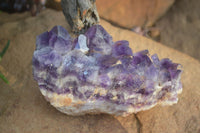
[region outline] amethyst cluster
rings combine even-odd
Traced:
[[[60,111],[70,115],[77,115],[90,114],[105,113],[125,116],[132,113],[136,113],[140,111],[149,109],[158,104],[170,105],[178,102],[177,94],[182,91],[182,86],[180,80],[180,76],[182,71],[178,68],[179,64],[174,63],[169,59],[165,58],[160,61],[156,54],[149,56],[148,50],[141,51],[134,54],[129,46],[129,42],[124,40],[113,42],[112,38],[101,25],[94,25],[84,34],[79,35],[77,38],[71,38],[68,32],[61,26],[56,26],[49,32],[45,32],[37,37],[36,45],[36,49],[33,56],[33,72],[35,80],[37,81],[41,92],[50,103]]]

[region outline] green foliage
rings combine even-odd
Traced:
[[[2,58],[6,52],[10,44],[10,40],[9,39],[6,45],[2,51],[1,53],[0,51],[0,62]],[[0,73],[0,77],[5,83],[9,84],[9,82],[4,75]]]
[[[9,39],[6,45],[2,51],[1,53],[0,51],[0,58],[2,58],[7,50],[10,44],[10,40]]]
[[[9,84],[9,82],[5,77],[4,75],[0,73],[0,77],[5,83]]]

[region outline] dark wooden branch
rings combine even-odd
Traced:
[[[95,24],[99,23],[99,16],[96,8],[96,4],[95,1],[97,0],[62,0],[61,3],[61,7],[62,5],[63,12],[68,22],[72,28],[72,30],[76,33],[83,33],[90,27]]]

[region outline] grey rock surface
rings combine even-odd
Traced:
[[[163,18],[156,22],[156,27],[160,28],[161,34],[161,43],[178,50],[191,56],[199,60],[200,62],[200,43],[199,45],[200,39],[200,8],[199,10],[200,1],[193,0],[187,1],[189,0],[177,0],[170,10],[166,14]]]
[[[75,33],[82,33],[90,27],[95,24],[99,23],[99,17],[98,13],[96,9],[96,6],[95,1],[97,0],[62,0],[61,3],[61,4],[65,17]]]

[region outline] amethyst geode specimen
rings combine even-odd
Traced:
[[[166,58],[166,59],[159,60],[156,54],[149,57],[148,51],[146,50],[133,54],[128,42],[124,40],[115,42],[113,42],[112,38],[101,25],[94,25],[84,34],[79,35],[76,39],[71,38],[67,31],[62,26],[56,26],[49,32],[45,32],[37,37],[36,45],[36,49],[33,56],[33,69],[34,77],[37,82],[42,93],[49,102],[60,111],[70,115],[80,115],[88,113],[105,113],[125,116],[131,113],[136,113],[139,111],[146,110],[151,108],[158,104],[170,105],[178,102],[177,94],[181,92],[182,90],[180,79],[181,70],[177,68],[179,65]]]

